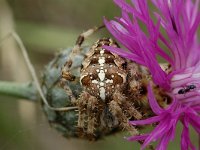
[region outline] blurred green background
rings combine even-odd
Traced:
[[[0,40],[15,29],[22,39],[26,47],[39,76],[40,76],[43,68],[53,57],[55,52],[57,51],[74,45],[76,39],[80,33],[96,25],[101,25],[103,16],[111,18],[120,14],[119,10],[111,0],[31,0],[0,0]],[[120,150],[138,150],[139,148],[137,143],[131,143],[124,140],[123,137],[127,133],[106,138],[104,140],[96,142],[91,142],[74,139],[65,139],[56,131],[50,127],[43,113],[39,103],[34,103],[23,100],[17,100],[13,98],[2,96],[0,96],[1,105],[0,106],[0,150],[56,150],[90,150],[88,149],[105,150],[111,149]],[[12,38],[4,40],[0,48],[0,80],[5,80],[21,82],[25,82],[31,79],[20,52]],[[97,34],[88,41],[96,41],[93,39],[107,36],[106,31]],[[173,150],[179,149],[179,140],[177,139],[174,143],[170,145],[170,149]],[[197,141],[195,137],[192,139]]]

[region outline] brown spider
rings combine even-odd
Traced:
[[[129,124],[129,119],[135,119],[137,120],[148,116],[153,114],[148,104],[147,95],[147,88],[146,90],[147,83],[150,79],[150,75],[147,69],[135,63],[125,59],[111,52],[105,50],[102,46],[104,45],[116,47],[120,47],[117,43],[110,38],[103,38],[94,43],[90,50],[85,54],[85,58],[82,63],[82,67],[80,69],[80,77],[76,77],[70,72],[70,68],[73,64],[73,59],[76,55],[81,53],[81,46],[85,38],[87,37],[104,26],[98,28],[96,27],[85,32],[80,35],[73,50],[72,51],[69,57],[70,59],[67,61],[62,70],[62,86],[70,96],[72,101],[74,105],[78,107],[78,122],[77,126],[79,130],[81,136],[87,136],[87,138],[95,139],[95,133],[99,129],[102,131],[111,130],[117,127],[125,128],[126,130],[130,131],[132,135],[140,134],[134,127]],[[76,99],[73,93],[67,85],[67,82],[72,82],[79,79],[82,86],[83,90],[78,99]],[[164,105],[162,96],[158,98],[161,99],[160,106]]]
[[[92,134],[94,133],[95,127],[96,125],[102,128],[112,128],[121,124],[121,126],[136,134],[138,132],[128,124],[129,117],[133,117],[136,119],[141,119],[142,115],[134,108],[133,101],[127,99],[125,92],[128,88],[127,79],[128,72],[127,68],[127,64],[126,60],[115,54],[108,51],[102,48],[103,45],[112,46],[118,47],[117,43],[115,43],[112,39],[108,38],[104,38],[97,41],[91,48],[82,64],[83,66],[81,70],[80,80],[81,84],[84,88],[83,92],[80,96],[78,103],[79,109],[79,115],[85,117],[79,117],[78,123],[78,127],[83,128],[87,127],[87,133]],[[127,110],[125,115],[124,110]],[[85,121],[87,123],[85,126]]]
[[[97,127],[104,130],[110,130],[120,125],[123,128],[127,129],[134,134],[138,134],[138,131],[134,127],[130,126],[128,122],[130,118],[141,119],[142,117],[141,113],[134,107],[134,99],[128,99],[127,95],[127,89],[129,86],[127,81],[128,77],[129,71],[127,67],[127,61],[119,56],[106,50],[102,48],[103,45],[119,47],[118,44],[109,38],[102,38],[95,43],[86,54],[85,58],[82,63],[82,67],[80,71],[80,82],[83,88],[83,91],[80,95],[78,100],[75,99],[66,84],[63,83],[65,90],[70,94],[75,105],[78,106],[79,114],[78,123],[78,127],[83,134],[95,136],[95,130]],[[77,78],[71,74],[70,69],[73,63],[71,58],[65,65],[62,70],[62,80],[74,81]],[[72,58],[78,53],[80,53],[80,48],[84,38],[99,28],[94,28],[84,33],[78,38],[77,43],[71,55]]]

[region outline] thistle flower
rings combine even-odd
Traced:
[[[181,150],[196,149],[190,141],[189,132],[189,125],[191,125],[196,131],[199,136],[200,134],[200,65],[200,43],[198,39],[197,31],[199,26],[200,20],[199,0],[153,0],[149,1],[156,7],[156,12],[153,12],[151,16],[148,7],[147,0],[132,0],[132,5],[123,0],[114,0],[117,5],[122,9],[122,16],[110,21],[104,20],[105,24],[108,29],[118,41],[128,49],[128,51],[120,48],[105,46],[105,48],[122,56],[147,67],[150,71],[152,76],[153,82],[163,89],[173,98],[173,102],[166,108],[161,108],[156,101],[150,82],[148,86],[148,99],[155,116],[145,120],[131,121],[130,123],[134,125],[143,125],[155,123],[158,125],[149,133],[130,137],[127,139],[131,141],[138,140],[144,140],[144,142],[141,149],[143,149],[149,144],[154,141],[160,141],[156,148],[159,150],[163,150],[167,149],[167,144],[174,139],[176,126],[179,121],[183,126],[181,137]],[[157,60],[158,55],[171,65],[172,72],[168,73],[162,70]],[[148,32],[146,34],[139,25],[140,23],[144,24]],[[167,52],[158,44],[161,43],[167,48]],[[161,32],[163,29],[165,33]]]

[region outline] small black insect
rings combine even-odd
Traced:
[[[195,89],[197,87],[194,85],[188,85],[187,88],[191,90],[191,89]]]
[[[184,94],[192,90],[193,89],[197,88],[196,87],[195,85],[187,85],[186,87],[179,90],[178,93],[179,94]]]

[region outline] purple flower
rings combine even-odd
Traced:
[[[181,150],[195,149],[190,140],[189,133],[189,124],[193,127],[199,135],[200,133],[200,70],[200,43],[198,39],[197,31],[200,23],[200,19],[199,0],[154,0],[148,1],[152,3],[157,11],[150,13],[148,8],[147,0],[132,0],[132,5],[122,0],[114,0],[117,5],[122,9],[122,16],[110,21],[104,20],[106,26],[116,39],[126,47],[129,51],[120,48],[105,46],[105,48],[122,56],[147,67],[151,71],[153,82],[162,88],[173,98],[173,102],[166,108],[160,108],[155,99],[150,83],[148,87],[148,99],[155,116],[145,120],[133,121],[129,122],[134,125],[142,125],[155,123],[157,124],[153,131],[147,134],[130,137],[128,140],[144,140],[143,149],[149,144],[154,141],[159,141],[157,148],[159,150],[165,150],[169,141],[173,140],[175,133],[175,129],[178,122],[182,122],[183,128],[181,138]],[[158,55],[171,65],[172,70],[169,74],[162,70],[157,60]],[[146,26],[147,32],[146,32],[140,27],[139,22]],[[166,52],[163,47],[168,50]]]

